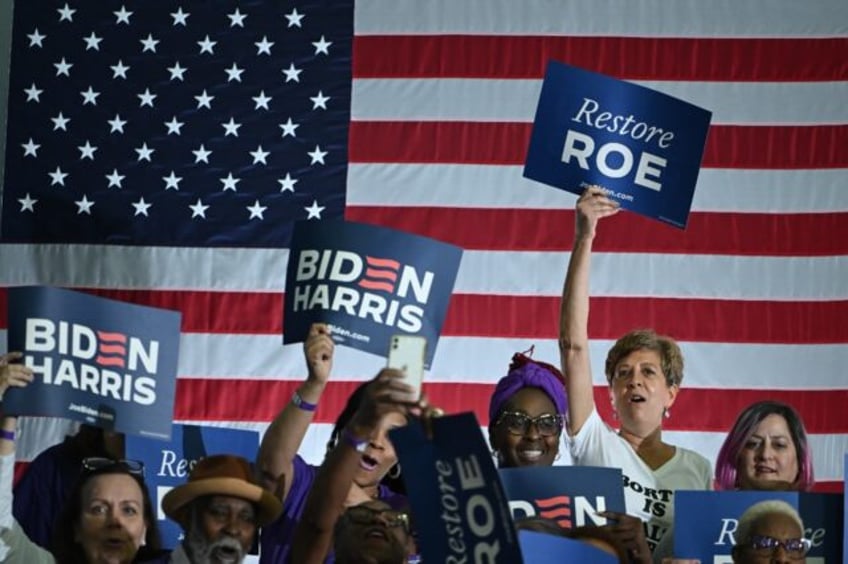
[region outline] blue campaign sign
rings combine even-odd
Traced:
[[[631,83],[557,62],[551,61],[548,66],[542,88],[525,163],[524,176],[578,194],[588,185],[596,184],[606,189],[608,196],[620,203],[623,207],[681,228],[686,226],[711,118],[711,112],[665,94]]]
[[[161,509],[161,499],[172,487],[185,483],[191,470],[198,460],[210,455],[223,454],[231,454],[243,457],[252,462],[256,457],[259,444],[259,433],[255,431],[203,426],[174,424],[170,441],[153,440],[140,437],[127,437],[125,445],[126,458],[143,461],[145,468],[145,478],[156,508],[158,523],[162,537],[163,548],[174,549],[182,540],[182,530],[178,524],[168,519]]]
[[[625,512],[625,506],[622,474],[620,469],[576,466],[508,468],[500,470],[500,478],[508,497],[513,518],[537,516],[556,520],[563,529],[586,525],[605,525],[607,520],[595,514],[600,511]]]
[[[774,499],[786,501],[797,509],[804,523],[806,537],[812,541],[812,546],[807,558],[809,564],[834,564],[842,562],[843,544],[843,494],[834,494],[774,491],[677,491],[675,495],[674,554],[676,558],[690,558],[717,564],[732,564],[731,553],[736,540],[734,536],[739,518],[749,506],[761,501]]]
[[[4,398],[3,410],[20,415],[38,415],[62,417],[125,433],[166,439],[170,436],[175,394],[181,316],[178,312],[130,304],[63,289],[44,287],[23,287],[9,289],[8,350],[24,352],[24,363],[36,372],[33,384],[23,389],[10,389]]]
[[[586,542],[580,541],[545,533],[522,530],[519,534],[519,541],[524,561],[530,564],[560,564],[564,562],[579,562],[597,564],[615,564],[619,562],[618,558]]]
[[[342,221],[302,221],[295,224],[286,276],[284,312],[284,343],[304,341],[312,322],[330,323],[334,341],[381,356],[388,354],[390,338],[395,334],[420,335],[427,339],[425,367],[429,367],[435,352],[463,251],[458,247],[427,238],[382,227]]]
[[[518,540],[509,512],[506,497],[479,425],[473,412],[432,419],[432,437],[428,437],[420,424],[415,423],[390,431],[390,437],[404,470],[404,479],[415,520],[428,525],[419,529],[419,544],[424,562],[486,562],[492,564],[518,564],[522,562]]]

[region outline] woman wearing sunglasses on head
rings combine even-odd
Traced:
[[[143,478],[143,467],[140,462],[99,458],[84,459],[81,477],[72,491],[57,523],[55,539],[51,553],[31,542],[12,516],[12,485],[15,459],[14,442],[17,418],[4,414],[0,422],[0,554],[6,563],[35,564],[126,564],[150,559],[159,553],[160,540],[152,505]],[[9,387],[26,387],[33,379],[33,372],[23,365],[7,363],[21,357],[20,353],[11,353],[0,358],[0,400]]]
[[[804,525],[797,511],[788,503],[778,500],[768,500],[753,505],[746,510],[740,518],[735,534],[736,541],[732,553],[733,563],[738,564],[777,564],[806,562],[806,555],[811,546],[811,540],[804,538]]]

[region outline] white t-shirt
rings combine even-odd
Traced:
[[[680,447],[675,447],[675,453],[672,458],[656,470],[652,470],[626,441],[600,419],[595,408],[576,436],[570,438],[570,448],[575,465],[622,468],[626,512],[644,520],[647,541],[653,552],[673,523],[673,496],[675,490],[712,490],[712,470],[708,460],[696,452]],[[655,561],[672,554],[661,555],[654,552]]]

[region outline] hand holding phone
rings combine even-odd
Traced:
[[[415,389],[410,401],[419,401],[421,394],[421,390],[424,372],[424,363],[426,348],[426,338],[414,335],[393,335],[390,340],[387,367],[399,370],[404,373],[404,382]]]

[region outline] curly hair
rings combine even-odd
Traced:
[[[788,404],[776,401],[767,400],[754,403],[741,412],[724,441],[717,456],[715,472],[715,489],[720,490],[733,490],[739,488],[737,467],[740,454],[758,424],[771,414],[779,415],[785,419],[796,451],[799,472],[794,483],[797,491],[809,491],[814,484],[814,475],[811,454],[804,425],[798,412]]]
[[[684,360],[681,350],[675,341],[669,337],[656,334],[653,330],[645,329],[638,329],[630,332],[618,339],[608,353],[605,365],[605,372],[608,383],[612,383],[616,366],[626,357],[634,351],[643,350],[655,351],[660,357],[662,370],[668,386],[680,386],[683,379]]]

